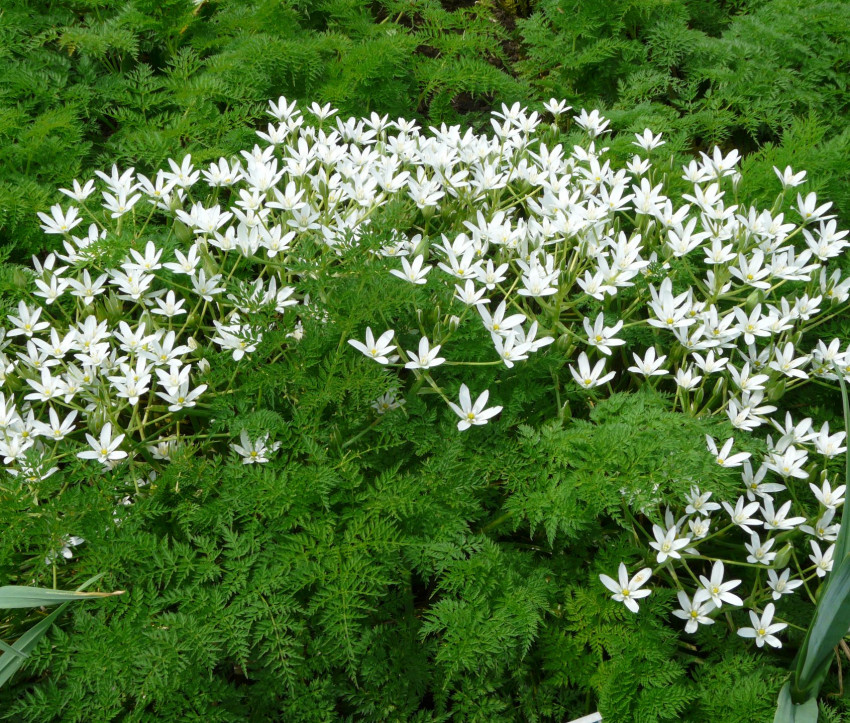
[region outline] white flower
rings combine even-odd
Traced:
[[[61,188],[58,190],[62,193],[79,202],[84,201],[95,189],[93,180],[89,179],[84,186],[80,186],[79,180],[73,179],[73,190]]]
[[[823,577],[833,569],[833,557],[835,549],[835,544],[830,545],[823,554],[818,544],[815,540],[810,540],[809,543],[814,553],[808,557],[816,567],[815,571],[818,577]]]
[[[457,426],[459,431],[463,431],[474,425],[485,425],[490,418],[496,415],[502,410],[502,406],[498,406],[484,409],[489,398],[489,390],[483,391],[472,405],[469,389],[466,384],[462,384],[459,391],[459,406],[449,402],[449,406],[461,419]]]
[[[405,364],[405,368],[412,369],[427,369],[435,367],[445,362],[445,359],[436,355],[440,352],[441,345],[437,345],[433,348],[429,348],[429,341],[426,337],[422,337],[419,343],[418,354],[408,350],[407,353],[411,361]]]
[[[722,467],[728,468],[740,466],[743,462],[752,455],[744,452],[731,455],[730,454],[734,442],[734,438],[729,438],[724,444],[721,450],[718,451],[715,441],[712,437],[706,435],[706,441],[708,449],[715,457],[715,461]]]
[[[38,321],[42,311],[41,307],[36,307],[32,310],[21,300],[18,305],[18,316],[8,316],[8,321],[12,323],[15,328],[7,331],[6,336],[11,337],[23,335],[28,338],[32,338],[33,334],[48,328],[50,323],[43,321]]]
[[[406,400],[397,397],[395,392],[389,391],[379,397],[371,406],[379,414],[383,414],[389,411],[399,408],[406,403]]]
[[[164,301],[160,298],[156,299],[157,308],[151,310],[151,313],[171,318],[188,313],[183,307],[185,300],[176,298],[173,290],[169,290]]]
[[[520,313],[509,316],[505,319],[504,315],[506,311],[506,301],[503,300],[496,309],[495,313],[491,316],[488,310],[481,305],[476,306],[484,324],[485,328],[493,334],[498,334],[504,336],[511,330],[520,325],[526,321],[525,315]]]
[[[232,443],[229,447],[243,458],[243,464],[265,463],[269,461],[269,455],[275,452],[281,446],[279,442],[269,445],[266,444],[268,439],[268,434],[252,442],[246,430],[243,429],[240,435],[240,440],[241,444]]]
[[[588,344],[597,348],[604,354],[609,355],[612,353],[611,347],[625,344],[624,340],[614,337],[623,326],[622,320],[617,321],[615,325],[611,327],[604,327],[604,315],[599,312],[592,327],[589,318],[585,317],[583,321],[583,326],[588,338]]]
[[[616,372],[612,372],[603,375],[605,364],[605,359],[600,359],[591,371],[589,360],[586,353],[582,352],[578,358],[578,371],[571,365],[569,365],[570,372],[575,380],[582,388],[587,389],[602,385],[614,378]]]
[[[693,539],[702,539],[707,535],[710,529],[711,520],[708,518],[700,518],[696,517],[688,520],[688,523]]]
[[[81,223],[83,219],[78,216],[78,209],[72,205],[67,212],[63,212],[60,204],[56,204],[50,208],[51,216],[41,212],[36,213],[43,223],[40,227],[48,234],[65,234]]]
[[[158,396],[169,403],[168,409],[172,412],[178,411],[184,408],[194,407],[197,399],[207,388],[207,384],[202,384],[190,391],[188,381],[183,381],[176,390],[172,390],[165,392],[157,392]]]
[[[654,523],[652,529],[655,540],[648,543],[651,547],[658,551],[657,556],[657,562],[660,564],[665,562],[668,557],[676,559],[680,559],[681,555],[678,551],[690,544],[690,538],[681,538],[677,539],[678,530],[675,525],[666,530]]]
[[[822,505],[829,509],[834,509],[843,504],[846,485],[840,485],[833,491],[828,481],[824,481],[820,489],[813,483],[809,483],[810,488],[815,496]]]
[[[833,508],[827,508],[822,516],[815,522],[814,526],[806,525],[801,525],[799,529],[807,534],[829,542],[834,542],[837,538],[838,533],[840,529],[840,524],[831,524],[837,511]]]
[[[338,112],[338,110],[333,108],[329,102],[323,106],[319,106],[319,103],[314,102],[308,107],[308,111],[311,113],[321,121],[330,117]]]
[[[766,465],[762,464],[754,474],[749,460],[745,460],[743,464],[742,476],[742,480],[747,490],[747,499],[752,501],[758,496],[764,498],[773,493],[782,491],[786,489],[785,485],[777,483],[765,482],[763,481],[768,469]]]
[[[808,460],[808,455],[805,449],[798,450],[793,445],[789,445],[782,453],[775,451],[771,452],[765,462],[767,468],[778,473],[784,478],[793,477],[806,480],[809,476],[804,467]]]
[[[679,603],[681,609],[671,611],[673,615],[687,621],[685,627],[686,633],[695,633],[700,624],[707,625],[712,625],[715,621],[707,616],[716,606],[704,590],[698,590],[691,601],[683,590],[678,592],[677,596]]]
[[[382,364],[388,364],[390,360],[386,355],[390,353],[395,347],[390,342],[394,334],[394,330],[386,330],[376,341],[370,327],[367,327],[366,333],[365,344],[356,340],[348,340],[349,344],[360,351],[367,356]]]
[[[390,273],[402,279],[418,285],[424,285],[427,281],[426,276],[433,267],[425,265],[423,269],[424,256],[420,255],[415,257],[412,263],[408,262],[407,258],[403,257],[401,259],[403,270],[391,269]]]
[[[653,135],[652,131],[647,127],[642,134],[635,133],[636,141],[631,144],[640,147],[647,151],[650,151],[660,146],[665,144],[665,141],[661,140],[662,134],[660,133],[656,136]]]
[[[769,565],[778,554],[770,551],[776,539],[769,539],[762,543],[757,533],[751,533],[751,538],[750,543],[745,543],[745,548],[749,553],[745,561],[751,564],[760,564]]]
[[[531,349],[532,344],[528,342],[520,341],[516,334],[512,333],[505,337],[493,333],[492,338],[496,350],[500,357],[508,368],[512,368],[515,362],[524,360],[528,358],[527,354]]]
[[[775,608],[773,603],[769,603],[765,608],[762,616],[760,618],[755,611],[749,611],[750,616],[753,627],[748,627],[740,628],[737,632],[741,637],[750,638],[755,638],[757,647],[762,647],[766,643],[771,646],[778,648],[782,647],[781,641],[773,634],[787,627],[787,624],[781,623],[775,623],[771,624],[773,617]]]
[[[95,439],[92,435],[86,433],[86,438],[91,448],[77,454],[77,457],[84,459],[94,459],[111,468],[113,462],[128,457],[127,453],[118,449],[125,436],[123,433],[112,439],[112,422],[107,422],[101,430],[99,439]]]
[[[787,501],[775,512],[773,502],[770,497],[765,496],[762,507],[763,516],[765,521],[763,526],[768,530],[791,530],[800,525],[806,521],[806,517],[787,517],[793,501]]]
[[[724,571],[724,563],[718,559],[713,565],[710,579],[702,575],[699,578],[706,595],[711,599],[715,607],[721,608],[723,601],[731,605],[739,606],[743,604],[742,599],[730,591],[740,584],[742,580],[735,580],[723,581]]]
[[[701,514],[707,514],[713,511],[720,509],[720,504],[708,501],[713,493],[710,491],[701,493],[698,487],[692,487],[689,494],[685,497],[688,504],[685,511],[689,515],[698,513]]]
[[[666,375],[668,372],[660,367],[668,357],[664,354],[656,359],[656,351],[654,347],[651,347],[646,351],[643,360],[637,354],[633,353],[635,365],[628,368],[629,371],[647,376],[659,375]]]
[[[454,298],[469,306],[489,303],[489,299],[483,298],[487,290],[485,286],[480,289],[476,289],[474,281],[470,279],[466,279],[464,287],[455,284],[456,293]]]
[[[168,262],[163,264],[163,266],[177,274],[183,274],[193,276],[200,261],[198,254],[198,244],[193,244],[189,249],[188,254],[184,255],[180,250],[175,250],[176,262]]]
[[[66,416],[64,420],[60,420],[58,415],[54,408],[50,406],[49,411],[50,424],[35,420],[34,425],[40,436],[58,441],[63,439],[75,429],[74,422],[78,413],[73,410]]]
[[[46,565],[52,565],[58,558],[60,556],[66,559],[71,559],[73,556],[72,548],[84,543],[85,541],[82,537],[74,536],[65,536],[62,541],[63,545],[58,552],[51,552],[46,556],[44,561]]]
[[[216,334],[211,340],[224,348],[232,350],[232,357],[235,362],[241,360],[245,354],[254,352],[262,339],[262,334],[253,330],[249,325],[234,324],[226,326],[213,319]]]
[[[104,286],[109,277],[108,274],[102,274],[93,281],[88,270],[84,270],[81,279],[69,279],[67,282],[71,289],[71,294],[76,297],[81,298],[86,305],[92,304],[95,296],[104,293]]]
[[[567,105],[565,100],[558,100],[555,98],[551,98],[550,100],[543,104],[544,109],[551,113],[555,118],[572,109]]]
[[[730,516],[732,523],[739,526],[748,534],[752,534],[751,526],[762,526],[762,521],[750,516],[760,508],[758,501],[745,504],[745,498],[742,496],[738,498],[734,511],[728,502],[722,502],[724,508]]]
[[[779,576],[774,569],[768,569],[768,585],[772,590],[772,597],[775,601],[779,599],[785,594],[792,594],[795,589],[803,585],[803,581],[798,579],[793,580],[789,580],[791,569],[787,567]]]
[[[621,562],[619,568],[617,581],[608,576],[603,574],[599,576],[600,582],[613,593],[612,597],[615,601],[622,602],[632,613],[637,613],[639,609],[638,599],[648,596],[652,590],[644,589],[639,589],[649,578],[651,574],[651,568],[644,568],[629,580],[626,565]]]
[[[53,377],[48,368],[43,368],[41,372],[41,381],[39,382],[33,379],[26,379],[27,383],[35,390],[24,397],[27,400],[33,400],[37,401],[48,402],[63,396],[66,392],[66,386],[61,377]]]
[[[824,422],[820,432],[813,436],[813,441],[818,453],[830,458],[842,453],[846,451],[847,447],[843,443],[845,442],[846,434],[843,430],[831,435],[829,433],[829,426],[828,422]]]
[[[589,115],[585,109],[581,109],[580,115],[573,117],[574,121],[587,132],[590,137],[594,138],[605,132],[610,132],[610,130],[606,130],[610,121],[601,116],[598,110],[593,110]]]
[[[784,172],[780,172],[778,168],[774,166],[773,169],[782,184],[784,189],[795,187],[802,184],[805,180],[806,174],[805,170],[795,174],[790,166],[786,166]]]
[[[225,289],[217,285],[223,277],[217,273],[207,280],[205,271],[201,269],[196,276],[191,276],[192,284],[196,293],[203,299],[208,302],[213,302],[213,295],[222,293]]]

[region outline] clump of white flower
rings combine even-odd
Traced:
[[[832,566],[831,513],[843,503],[844,489],[820,478],[807,504],[822,507],[815,516],[784,496],[790,483],[813,476],[811,453],[829,459],[847,450],[844,434],[771,419],[781,395],[814,379],[827,384],[850,375],[850,350],[835,340],[800,341],[848,306],[850,283],[832,263],[850,243],[816,193],[801,191],[790,208],[766,210],[737,203],[739,153],[714,149],[681,169],[689,191],[677,196],[652,161],[664,153],[662,136],[646,128],[633,142],[641,154],[617,169],[599,142],[612,129],[600,112],[581,109],[574,122],[589,135],[585,143],[565,149],[556,122],[571,109],[556,98],[543,105],[553,123],[518,105],[495,112],[490,135],[443,126],[426,133],[407,120],[335,118],[335,108],[313,104],[308,110],[318,127],[283,97],[268,106],[274,122],[256,135],[265,144],[198,169],[189,155],[148,177],[115,167],[62,191],[73,203],[38,214],[45,233],[61,237],[62,249],[34,261],[30,292],[5,319],[0,346],[0,455],[8,473],[28,483],[46,479],[73,458],[108,468],[170,462],[192,445],[182,416],[228,390],[211,386],[208,358],[219,352],[246,369],[275,327],[285,332],[281,355],[297,347],[305,333],[304,319],[323,321],[327,313],[302,289],[302,281],[343,263],[391,199],[420,220],[415,229],[398,229],[373,256],[390,284],[413,285],[431,304],[419,314],[417,332],[359,328],[348,344],[418,390],[427,383],[458,417],[458,430],[484,425],[502,410],[483,389],[474,403],[464,382],[455,404],[440,383],[470,364],[517,367],[542,352],[558,356],[560,382],[590,398],[631,385],[662,387],[674,394],[674,406],[691,415],[723,413],[735,429],[750,433],[769,422],[781,432],[754,473],[749,454],[708,439],[708,453],[723,468],[743,467],[741,493],[736,499],[709,501],[712,491],[693,490],[679,519],[671,512],[647,542],[658,566],[692,565],[708,583],[681,592],[679,613],[690,632],[736,598],[730,589],[716,558],[701,552],[717,528],[742,535],[740,560],[763,566],[785,560],[785,535],[811,536],[809,568],[769,576],[767,595],[785,596],[799,586],[791,574],[823,577]],[[648,569],[629,580],[623,566],[617,580],[603,578],[615,598],[637,611]],[[487,361],[464,359],[452,341],[460,324],[485,331]],[[267,462],[277,446],[243,432],[231,446],[245,464]],[[404,403],[395,381],[374,404],[376,423]],[[757,643],[773,644],[772,602],[754,627]],[[775,170],[781,192],[806,183],[804,170]],[[175,243],[149,239],[148,224],[171,224]],[[439,285],[453,297],[451,310],[436,311]],[[633,343],[635,326],[653,334],[653,346]],[[428,234],[436,217],[456,219],[454,227]]]

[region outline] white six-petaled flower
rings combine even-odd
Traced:
[[[449,402],[450,407],[462,420],[457,424],[458,430],[463,431],[474,425],[485,425],[490,418],[496,415],[502,410],[502,405],[485,409],[489,396],[489,389],[482,392],[473,405],[469,390],[466,384],[461,384],[459,392],[459,405]]]
[[[610,372],[604,375],[605,367],[605,359],[600,359],[591,371],[588,355],[582,351],[578,358],[578,371],[571,365],[568,366],[575,381],[584,389],[590,389],[602,385],[614,378],[616,372]]]
[[[112,435],[112,422],[107,422],[102,428],[98,439],[87,433],[86,438],[90,446],[90,449],[77,453],[77,457],[84,459],[93,459],[100,462],[107,467],[111,467],[113,462],[126,458],[128,454],[118,448],[125,437],[125,434],[120,434],[113,438]]]
[[[652,591],[648,589],[640,589],[643,584],[647,582],[651,574],[651,568],[643,568],[630,579],[625,564],[621,562],[618,571],[618,581],[602,573],[599,578],[603,585],[613,593],[612,597],[615,601],[622,602],[632,613],[637,613],[639,609],[638,599],[648,596]]]
[[[365,355],[373,359],[381,364],[388,364],[390,360],[387,355],[395,349],[394,345],[390,343],[394,334],[394,330],[386,330],[376,341],[370,326],[366,330],[365,344],[354,339],[348,340],[349,344],[360,351]]]
[[[711,625],[715,621],[707,615],[715,608],[714,602],[703,589],[698,589],[691,600],[685,592],[680,590],[677,594],[680,609],[671,611],[673,615],[686,621],[685,628],[686,633],[695,633],[700,624]]]
[[[772,602],[765,606],[763,614],[760,616],[754,611],[749,611],[752,627],[747,627],[739,628],[737,632],[741,637],[750,638],[754,638],[758,647],[763,647],[765,643],[773,647],[780,648],[782,647],[781,641],[773,634],[785,629],[788,625],[784,623],[772,623],[775,607]]]
[[[413,352],[408,350],[407,353],[411,361],[405,364],[405,368],[412,369],[427,369],[435,367],[445,362],[445,359],[437,356],[442,345],[437,345],[433,347],[429,347],[429,341],[426,337],[422,337],[419,343],[418,353]]]
[[[243,465],[267,463],[269,460],[269,455],[274,453],[280,447],[280,443],[276,442],[270,445],[267,444],[269,434],[267,434],[253,441],[250,438],[247,431],[243,429],[240,435],[240,444],[234,443],[230,445],[232,450],[242,457]]]

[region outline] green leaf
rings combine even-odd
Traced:
[[[0,649],[12,655],[23,658],[29,657],[27,655],[17,650],[13,647],[1,640],[0,641]]]
[[[25,657],[33,650],[38,642],[51,626],[57,617],[69,603],[67,601],[23,634],[15,643],[13,647],[15,652],[4,652],[0,657],[0,688],[6,683],[22,665]]]
[[[843,509],[842,512],[842,522],[836,542],[834,557],[835,560],[844,560],[850,553],[850,514]],[[850,439],[850,403],[845,382],[843,377],[843,373],[838,373],[838,379],[841,390],[845,427],[845,431]],[[850,486],[850,448],[845,453],[845,483]]]
[[[774,723],[817,723],[818,717],[818,712],[817,697],[813,696],[801,704],[795,704],[792,699],[791,694],[791,683],[789,681],[785,683],[780,691],[777,705],[777,709],[774,718]]]
[[[96,592],[88,593],[20,586],[2,586],[0,590],[0,608],[6,609],[11,608],[28,608],[59,604],[66,601],[79,600],[107,597],[119,594],[123,591],[111,592]]]
[[[796,688],[803,690],[808,689],[814,680],[815,674],[830,658],[833,649],[845,635],[850,627],[850,605],[847,600],[850,596],[850,556],[843,559],[837,569],[831,573],[829,585],[818,604],[813,622],[806,639],[798,662]]]
[[[4,651],[0,658],[0,688],[4,685],[20,667],[41,638],[47,631],[58,616],[70,602],[74,600],[106,597],[123,593],[123,590],[109,593],[82,593],[84,589],[103,577],[104,573],[100,573],[85,581],[75,592],[34,588],[22,586],[5,586],[0,589],[0,608],[38,607],[44,605],[63,604],[28,630],[11,646],[0,641],[0,647]]]

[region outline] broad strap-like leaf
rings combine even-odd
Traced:
[[[791,685],[790,681],[785,683],[780,691],[775,715],[773,723],[817,723],[818,717],[818,708],[816,696],[810,698],[801,704],[795,704],[792,699],[790,689]]]
[[[850,553],[850,515],[847,511],[847,505],[843,505],[842,518],[838,536],[835,545],[834,560],[844,560]],[[842,373],[838,373],[838,378],[841,389],[845,428],[845,443],[850,442],[850,403],[845,382]],[[850,489],[850,446],[845,452],[845,482]]]
[[[831,656],[833,649],[846,634],[850,626],[850,556],[847,556],[833,569],[828,586],[818,604],[798,662],[796,684],[799,689],[808,689],[815,674]]]

